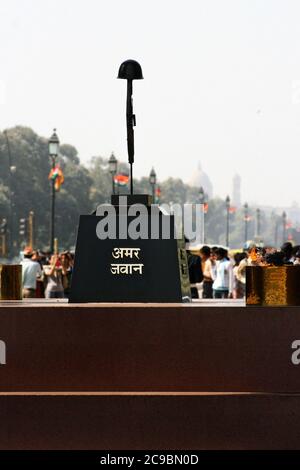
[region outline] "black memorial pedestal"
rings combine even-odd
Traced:
[[[69,301],[74,302],[179,302],[190,299],[190,290],[186,254],[183,241],[175,238],[175,223],[173,215],[167,215],[161,212],[158,206],[151,206],[151,197],[142,195],[112,196],[112,205],[101,206],[103,215],[84,215],[80,217],[71,290]],[[136,217],[132,215],[132,209],[137,208],[141,203],[146,210],[146,215],[143,220],[145,225],[141,231],[147,237],[134,239],[130,235],[130,223],[136,223]],[[105,239],[99,238],[99,230],[105,226],[105,220],[116,231]],[[124,199],[127,205],[119,205]],[[127,230],[124,236],[124,226]]]

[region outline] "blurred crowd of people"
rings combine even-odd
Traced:
[[[218,298],[243,298],[245,290],[245,285],[243,277],[238,280],[236,266],[238,266],[245,255],[242,253],[237,253],[232,260],[229,257],[228,252],[225,248],[219,247],[210,247],[204,244],[198,252],[187,250],[187,255],[191,288],[192,298],[199,298],[199,291],[201,297],[205,299]]]
[[[289,265],[300,265],[300,245],[294,246],[289,242],[285,242],[280,250],[270,247],[261,248],[252,243],[244,251],[231,253],[223,247],[203,245],[199,250],[187,248],[187,255],[191,288],[192,298],[214,299],[222,299],[227,298],[240,299],[245,297],[246,277],[246,266],[255,265],[259,266],[272,265],[276,266]],[[74,255],[68,251],[57,254],[50,255],[25,247],[21,263],[22,267],[23,298],[68,298],[70,289],[74,260]]]
[[[23,298],[68,298],[70,288],[73,266],[74,257],[72,253],[66,251],[59,254],[48,255],[32,249],[26,246],[23,253],[23,258],[21,262],[22,268]]]
[[[271,265],[275,266],[292,265],[300,265],[300,245],[294,246],[289,242],[285,242],[279,250],[273,247],[259,247],[252,243],[241,252],[229,253],[224,247],[212,247],[204,245],[197,251],[187,248],[187,254],[192,294],[192,298],[216,299],[221,298],[225,298],[240,299],[245,297],[246,277],[246,266],[264,266]]]

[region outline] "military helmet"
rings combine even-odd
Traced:
[[[142,70],[140,65],[137,61],[133,60],[127,60],[121,64],[119,69],[118,76],[119,79],[134,80],[139,79],[143,79],[143,77]]]

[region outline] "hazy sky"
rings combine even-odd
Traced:
[[[222,197],[231,192],[232,176],[236,171],[242,176],[242,199],[281,206],[300,201],[298,186],[300,173],[300,0],[106,0],[0,0],[0,129],[20,124],[30,126],[41,135],[49,136],[55,126],[62,141],[76,145],[84,163],[93,155],[109,156],[113,149],[118,158],[126,160],[125,99],[127,82],[116,79],[119,64],[129,58],[138,60],[142,66],[145,80],[134,82],[134,110],[137,117],[135,175],[148,175],[153,164],[159,178],[180,177],[188,182],[200,161],[214,183],[214,191]]]

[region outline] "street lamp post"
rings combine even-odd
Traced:
[[[12,164],[12,159],[10,145],[7,130],[4,130],[4,133],[6,141],[8,155],[9,163],[9,169],[10,183],[9,187],[10,199],[10,229],[9,246],[10,256],[14,255],[14,205],[15,197],[14,199],[15,194],[14,189],[14,175],[16,171],[16,166]]]
[[[247,242],[248,238],[248,220],[249,216],[248,209],[248,203],[245,203],[244,206],[244,213],[245,229],[245,243]]]
[[[225,201],[226,203],[226,246],[229,247],[229,223],[230,205],[230,198],[231,197],[227,196]]]
[[[50,250],[53,255],[54,249],[55,227],[55,178],[51,178],[51,205],[50,228]],[[48,142],[49,146],[49,154],[51,162],[52,169],[54,170],[56,165],[56,159],[58,155],[59,147],[59,141],[58,137],[56,133],[56,128],[54,131]]]
[[[117,168],[118,162],[113,152],[110,157],[108,162],[109,164],[109,171],[111,175],[112,181],[112,193],[114,196],[115,192],[115,179],[114,179],[117,172]]]
[[[287,219],[287,215],[285,211],[283,211],[282,216],[282,231],[283,239],[283,243],[285,243],[286,239],[286,227]]]
[[[152,169],[149,176],[149,182],[152,188],[152,192],[153,204],[155,204],[156,200],[155,194],[157,178],[156,177],[156,173],[153,167]]]
[[[201,186],[199,190],[199,201],[203,206],[203,210],[202,208],[203,214],[203,241],[205,244],[205,212],[204,208],[205,202],[205,195],[204,188]]]

